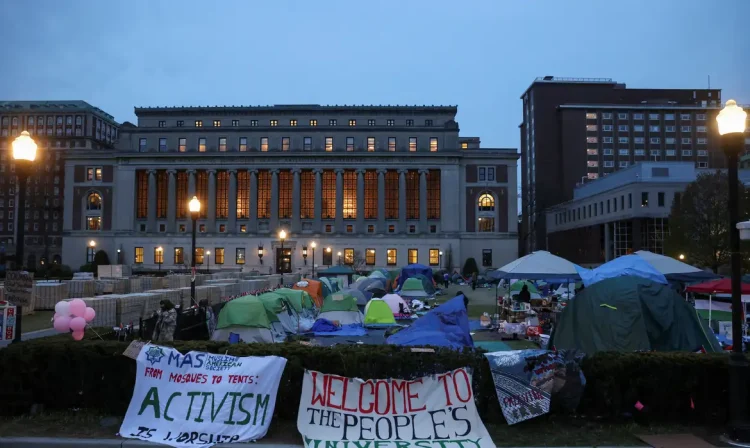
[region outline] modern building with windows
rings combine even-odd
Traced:
[[[673,203],[679,200],[687,185],[695,180],[700,173],[714,171],[709,169],[697,168],[694,162],[641,162],[605,177],[578,186],[574,191],[574,198],[549,209],[546,214],[547,244],[551,252],[582,265],[588,266],[601,264],[614,258],[641,250],[664,254],[664,240],[669,232],[668,219]],[[739,179],[746,184],[750,183],[750,170],[740,170]]]
[[[470,256],[481,266],[497,267],[517,257],[516,148],[482,148],[478,137],[460,137],[455,106],[350,106],[280,105],[252,107],[171,107],[135,108],[138,124],[123,123],[114,151],[75,150],[66,161],[64,243],[65,263],[82,265],[90,240],[119,262],[145,268],[179,269],[190,265],[192,221],[186,205],[195,194],[202,203],[198,227],[196,263],[212,269],[259,269],[263,272],[310,271],[315,241],[315,264],[320,267],[338,264],[363,264],[366,269],[420,263],[436,267],[459,267]],[[288,234],[283,241],[277,235],[282,228]],[[91,179],[90,172],[102,174]]]
[[[30,268],[38,267],[45,263],[60,263],[62,258],[63,215],[66,153],[72,150],[89,150],[93,151],[112,150],[118,135],[118,124],[111,115],[83,101],[0,101],[0,263],[4,264],[3,258],[15,255],[18,212],[15,167],[13,160],[12,142],[26,129],[38,145],[37,155],[28,182],[25,216],[25,246],[26,266]],[[93,180],[103,175],[100,171],[85,174]]]
[[[521,124],[522,222],[519,234],[522,253],[546,248],[547,234],[545,214],[548,208],[573,199],[576,186],[608,175],[637,163],[646,161],[689,162],[699,169],[725,167],[724,156],[718,145],[718,135],[715,118],[721,108],[721,89],[635,89],[609,79],[547,77],[536,79],[521,97],[523,104],[523,120]],[[750,138],[746,147],[750,151]]]

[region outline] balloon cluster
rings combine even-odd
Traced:
[[[72,336],[74,340],[79,341],[84,338],[84,331],[86,324],[94,319],[96,314],[94,309],[86,306],[86,303],[80,299],[74,299],[69,302],[65,301],[61,301],[56,304],[53,325],[54,329],[59,332],[64,333],[72,331]]]

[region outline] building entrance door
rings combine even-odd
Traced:
[[[286,273],[291,273],[291,255],[292,251],[291,248],[276,248],[276,272],[281,274]]]

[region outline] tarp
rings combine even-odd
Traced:
[[[701,283],[696,285],[688,286],[686,289],[687,292],[706,294],[731,294],[732,290],[731,285],[731,278],[724,278]],[[741,283],[741,295],[750,294],[750,284],[745,283]]]
[[[367,332],[361,324],[348,324],[338,327],[332,322],[324,318],[316,320],[316,321],[310,331],[312,333],[316,336],[363,336],[367,334]]]
[[[704,330],[697,316],[696,310],[669,286],[634,276],[628,276],[603,280],[583,290],[564,308],[548,344],[557,349],[578,349],[589,355],[602,351],[695,351],[702,347],[707,351],[719,351],[718,344],[714,335]]]
[[[577,266],[576,267],[583,283],[586,288],[602,280],[623,276],[632,276],[639,277],[663,284],[668,284],[667,280],[664,275],[657,270],[640,256],[631,254],[616,258],[598,267],[591,270]]]
[[[248,295],[231,300],[224,305],[218,315],[217,329],[220,329],[232,326],[240,326],[258,328],[271,328],[270,315],[262,302],[256,296]]]
[[[408,278],[403,284],[399,292],[402,297],[416,297],[420,298],[423,297],[427,297],[430,295],[425,291],[421,280],[417,278]]]
[[[303,279],[298,282],[294,284],[293,289],[306,291],[310,296],[310,297],[319,309],[322,305],[323,299],[325,296],[323,290],[323,284],[320,280],[307,279]]]
[[[673,281],[690,282],[712,279],[716,279],[719,276],[711,272],[707,272],[668,256],[657,254],[649,251],[639,250],[634,253],[652,266],[669,280]]]
[[[358,311],[357,304],[357,299],[350,293],[341,291],[343,292],[334,293],[324,299],[323,305],[320,312],[341,311]]]
[[[364,321],[365,325],[378,324],[389,324],[396,325],[394,315],[387,303],[380,299],[373,299],[367,303],[365,310],[365,316]]]
[[[572,262],[552,254],[546,251],[537,251],[513,261],[489,273],[488,277],[492,279],[538,279],[574,281],[580,278],[575,266]]]
[[[473,347],[473,341],[469,331],[469,323],[463,295],[459,295],[425,314],[410,326],[389,337],[387,343],[397,345],[409,346],[422,345],[428,345],[458,349],[466,347]]]
[[[397,294],[386,294],[382,299],[389,307],[393,314],[402,314],[400,308],[399,304],[403,305],[404,310],[408,313],[410,312],[410,308],[406,301]]]
[[[404,284],[406,280],[413,277],[418,274],[423,275],[431,279],[433,274],[432,269],[429,267],[419,264],[411,264],[402,268],[399,274],[398,285],[399,289]]]

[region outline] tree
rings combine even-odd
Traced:
[[[94,259],[94,263],[96,266],[105,265],[110,265],[110,263],[107,252],[104,251],[104,250],[100,250],[95,253]]]
[[[701,174],[687,186],[683,194],[673,202],[669,218],[670,233],[665,239],[665,253],[676,258],[682,254],[690,264],[700,267],[709,267],[713,272],[717,272],[720,266],[728,263],[730,258],[728,211],[728,197],[729,193],[728,178],[725,172],[716,171],[712,173]],[[739,183],[740,219],[747,220],[750,209],[750,191]]]
[[[353,259],[352,266],[351,266],[354,271],[359,272],[363,269],[366,263],[366,260],[362,252],[358,250],[355,250],[353,254]]]
[[[470,276],[474,273],[478,273],[478,267],[476,262],[474,258],[470,256],[466,261],[463,267],[463,271],[462,272],[464,277],[466,277]]]

